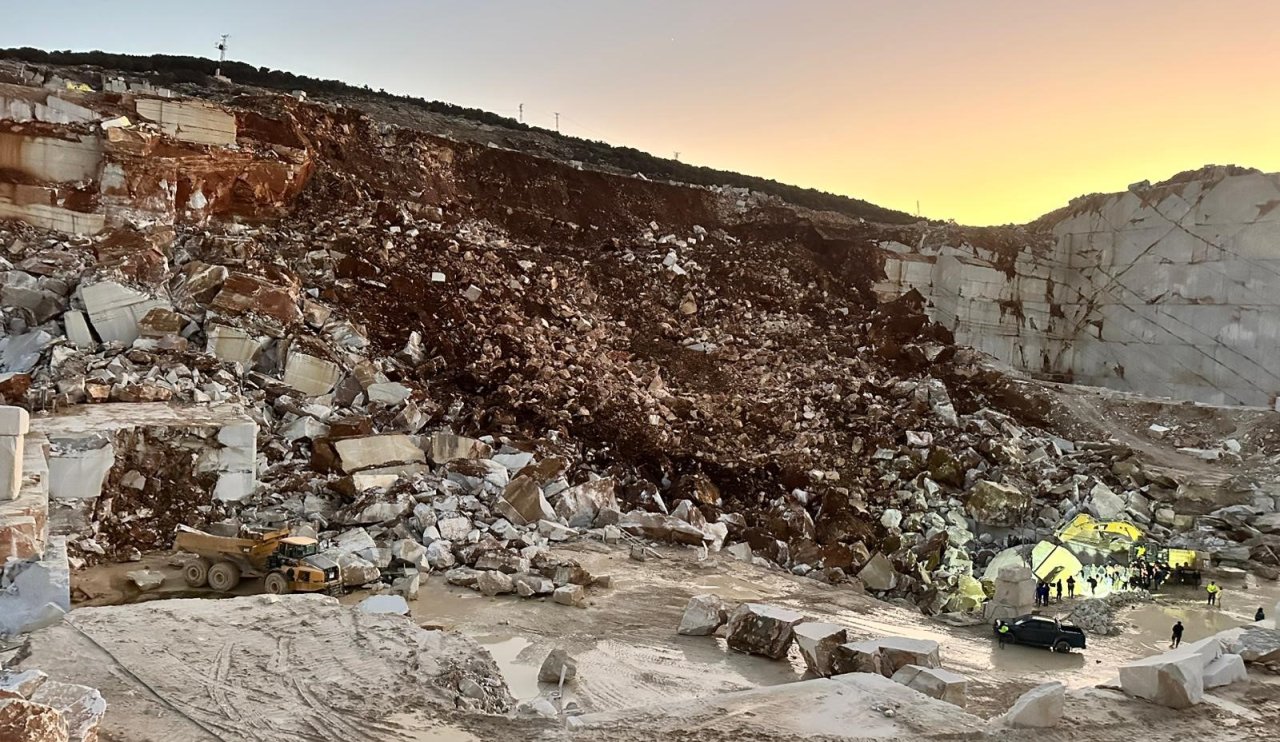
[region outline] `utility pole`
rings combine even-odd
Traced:
[[[560,113],[555,111],[555,124],[556,132],[559,133],[560,131],[560,125],[559,121],[560,117]]]
[[[222,66],[225,62],[226,51],[227,47],[227,39],[229,38],[229,34],[222,34],[219,43],[214,47],[220,51],[219,65],[215,73],[215,77],[220,77],[222,74]]]
[[[518,107],[519,114],[518,115],[518,121],[523,124],[523,103],[520,103]]]

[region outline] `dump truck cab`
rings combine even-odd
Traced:
[[[316,539],[306,537],[290,536],[280,540],[275,552],[271,556],[268,560],[283,563],[296,563],[318,554],[318,543]]]
[[[292,536],[280,540],[276,549],[268,559],[267,566],[272,572],[265,583],[268,592],[279,594],[283,592],[312,592],[318,590],[334,592],[341,587],[340,572],[337,563],[330,559],[319,555],[319,545],[315,538]],[[280,574],[285,580],[272,579],[271,574]]]

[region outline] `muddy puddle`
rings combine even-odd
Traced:
[[[1206,603],[1204,590],[1199,588],[1178,587],[1157,595],[1158,602],[1134,607],[1123,615],[1135,643],[1151,653],[1167,649],[1172,627],[1177,620],[1184,624],[1184,641],[1190,642],[1224,630],[1253,623],[1257,609],[1262,607],[1267,619],[1275,619],[1276,604],[1280,599],[1280,586],[1275,583],[1260,583],[1251,574],[1240,579],[1227,579],[1219,583],[1222,587],[1217,605],[1211,607]]]
[[[441,725],[436,721],[414,714],[394,714],[385,719],[386,724],[396,728],[397,739],[406,742],[482,742],[480,738],[469,732],[447,725]]]

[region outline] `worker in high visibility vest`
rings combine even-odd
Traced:
[[[999,626],[997,631],[999,646],[1002,650],[1004,648],[1007,641],[1009,640],[1010,628],[1007,624],[1001,623]]]
[[[1217,604],[1218,598],[1221,588],[1214,582],[1211,580],[1206,588],[1207,596],[1207,604],[1210,606]]]

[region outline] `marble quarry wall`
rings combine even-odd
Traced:
[[[1280,382],[1280,175],[1212,168],[1156,185],[1136,184],[1124,193],[1084,197],[1054,216],[1050,250],[1024,249],[1014,258],[966,245],[923,250],[896,243],[885,243],[887,277],[876,289],[886,299],[915,287],[930,300],[932,317],[954,330],[958,343],[971,345],[1012,366],[1043,377],[1213,404],[1275,406]]]

